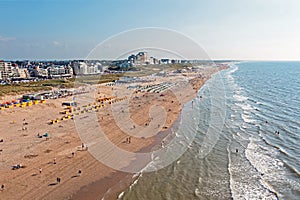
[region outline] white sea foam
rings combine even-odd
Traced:
[[[244,110],[243,113],[247,115],[250,115],[252,113],[250,111],[246,110]]]
[[[257,100],[256,104],[261,105],[263,105],[263,103],[258,101]]]
[[[120,199],[124,196],[125,192],[121,192],[118,196],[118,199]]]
[[[246,149],[245,153],[246,157],[262,176],[260,181],[263,186],[269,190],[277,194],[276,191],[272,185],[277,186],[281,185],[285,187],[300,191],[300,183],[293,180],[288,179],[284,165],[284,163],[280,160],[277,157],[279,153],[276,149],[265,148],[255,143],[254,139],[250,137],[250,141]]]
[[[197,187],[194,192],[195,196],[200,197],[201,197],[201,193],[199,189]]]
[[[230,72],[229,70],[227,74],[229,75],[237,71],[238,70],[238,66],[234,65],[232,65]]]
[[[234,66],[231,67],[231,70],[226,73],[227,77],[227,79],[233,82],[234,85],[234,79],[232,75],[232,74],[238,70],[238,67],[234,65]]]
[[[250,123],[254,123],[255,121],[256,120],[252,119],[251,118],[249,115],[243,114],[241,115],[243,120],[245,121],[243,122]]]
[[[254,110],[254,109],[250,104],[246,103],[242,104],[241,103],[237,103],[235,104],[244,110],[247,110],[245,111],[250,110]]]
[[[249,163],[245,162],[245,158],[242,152],[235,155],[230,155],[232,154],[229,145],[227,148],[229,162],[228,167],[229,172],[230,176],[230,187],[233,199],[266,199],[277,200],[276,196],[269,190],[260,183],[259,180],[260,175]]]
[[[268,173],[272,169],[276,168],[278,169],[281,165],[282,167],[282,163],[279,159],[275,159],[278,154],[275,150],[267,149],[260,146],[256,144],[254,139],[250,137],[250,141],[245,152],[246,157],[257,170],[262,173]]]
[[[138,183],[139,179],[139,177],[130,185],[129,190],[133,190],[131,189]]]
[[[247,100],[249,98],[241,95],[233,95],[233,96],[237,101],[242,102]]]

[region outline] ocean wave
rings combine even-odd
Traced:
[[[251,116],[245,114],[241,114],[241,116],[244,122],[251,124],[255,123],[257,121],[253,119],[252,120]]]
[[[240,103],[236,103],[234,104],[238,106],[243,110],[254,110],[254,106],[253,108],[250,104],[246,103],[242,104]]]
[[[232,69],[228,71],[227,74],[232,74],[238,70],[240,68],[236,65],[231,65],[231,68],[229,69]]]
[[[261,105],[263,105],[263,103],[258,101],[257,100],[256,104]]]
[[[230,180],[229,180],[232,199],[273,199],[277,199],[275,195],[264,187],[258,182],[259,175],[253,168],[250,164],[248,164],[243,155],[242,150],[237,153],[233,153],[229,145],[228,145],[227,149],[228,155],[228,169],[230,176]],[[241,147],[237,148],[241,150]]]
[[[247,97],[240,95],[233,95],[233,96],[236,100],[237,101],[242,102],[248,100],[248,97]]]
[[[122,192],[118,195],[118,199],[120,199],[124,196],[125,192],[124,191]]]
[[[269,146],[270,147],[264,147],[258,144],[250,137],[250,141],[246,149],[245,154],[246,157],[255,168],[262,176],[261,180],[263,185],[269,190],[275,194],[280,196],[278,189],[283,188],[288,188],[292,190],[300,190],[300,183],[298,183],[294,180],[289,179],[286,173],[286,170],[283,162],[276,157],[280,154],[277,150],[273,149]]]

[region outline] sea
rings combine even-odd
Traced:
[[[280,199],[300,199],[300,62],[255,62],[247,62],[231,63],[230,68],[213,75],[198,92],[198,97],[185,105],[179,118],[172,130],[174,137],[165,140],[165,151],[180,155],[174,156],[174,160],[167,165],[162,167],[161,158],[153,153],[153,161],[140,173],[135,174],[133,183],[118,195],[118,199],[130,200],[151,199],[163,199],[167,200],[186,199]],[[181,147],[183,151],[178,151]]]

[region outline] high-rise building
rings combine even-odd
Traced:
[[[150,60],[147,52],[140,52],[136,55],[136,59],[135,61],[136,65],[143,65],[150,64]]]
[[[1,78],[2,80],[6,80],[9,79],[12,74],[12,64],[9,62],[0,61],[0,68]]]
[[[75,76],[76,75],[80,75],[87,74],[88,70],[88,67],[86,63],[84,62],[79,62],[77,61],[73,63],[73,68]]]

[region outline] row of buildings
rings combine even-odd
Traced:
[[[97,61],[85,60],[63,61],[21,61],[9,62],[0,60],[0,81],[5,81],[7,82],[15,80],[30,79],[69,78],[78,75],[100,74],[106,71],[112,67],[115,67],[115,69],[127,69],[135,67],[133,66],[148,65],[168,64],[181,63],[185,63],[186,61],[166,59],[158,59],[151,56],[146,52],[140,52],[135,55],[134,54],[130,55],[127,59],[123,60],[109,61]]]
[[[70,78],[75,75],[79,75],[98,74],[104,72],[108,67],[104,67],[100,62],[86,61],[58,61],[46,62],[48,61],[40,62],[34,62],[26,61],[18,62],[20,61],[14,62],[7,62],[0,59],[0,81],[7,81],[25,79],[29,79],[36,78],[41,79],[64,78]]]
[[[73,75],[73,70],[71,66],[69,65],[57,65],[53,64],[49,65],[45,65],[45,63],[39,63],[31,64],[29,63],[20,65],[17,63],[10,62],[0,61],[0,80],[5,81],[21,79],[27,79],[35,77],[37,78],[41,78],[48,79],[46,78],[67,77],[72,77]]]

